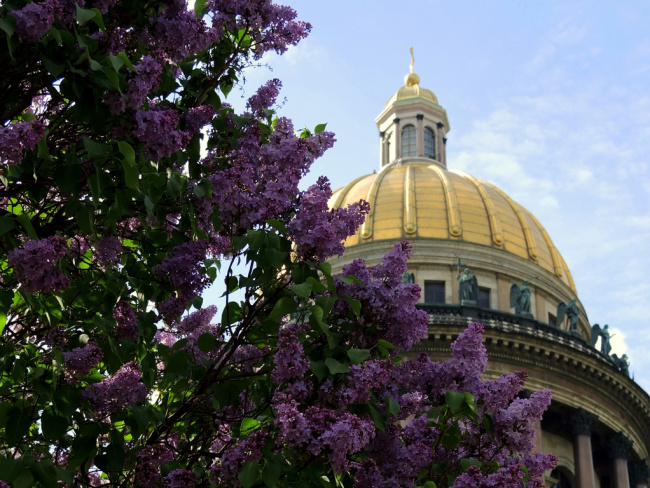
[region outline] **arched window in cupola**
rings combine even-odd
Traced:
[[[407,125],[402,129],[401,136],[401,157],[409,157],[416,156],[416,131],[414,125]]]
[[[428,127],[424,128],[424,157],[430,158],[432,159],[436,159],[435,150],[435,136],[433,130]]]

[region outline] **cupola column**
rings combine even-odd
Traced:
[[[571,417],[570,422],[570,426],[573,436],[573,446],[577,488],[595,488],[595,481],[591,442],[591,435],[592,429],[597,421],[597,416],[591,414],[584,410],[579,408]]]
[[[632,446],[632,441],[620,432],[611,437],[609,443],[610,453],[610,457],[612,461],[612,473],[611,477],[613,481],[613,488],[630,488],[627,460],[628,458],[628,452]]]
[[[395,159],[397,159],[401,158],[401,139],[400,122],[400,118],[396,118],[392,121],[394,122],[395,134],[395,155],[396,155]]]
[[[416,114],[417,123],[416,130],[416,136],[417,154],[420,158],[424,156],[424,143],[423,139],[424,127],[424,114]]]
[[[437,155],[436,160],[440,162],[445,168],[446,166],[445,143],[443,143],[444,135],[444,126],[441,122],[437,123],[436,139],[436,143]]]
[[[388,162],[388,147],[386,134],[385,130],[380,133],[380,168],[384,167]]]

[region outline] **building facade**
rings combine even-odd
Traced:
[[[547,486],[562,488],[646,488],[650,455],[650,396],[628,376],[626,360],[610,353],[608,328],[590,324],[568,267],[539,220],[500,189],[469,174],[447,168],[446,139],[450,126],[447,114],[432,91],[421,87],[412,65],[403,85],[388,101],[376,121],[380,136],[379,169],[371,174],[358,177],[334,193],[329,205],[338,208],[365,198],[372,208],[362,228],[346,241],[346,253],[331,263],[335,272],[354,259],[363,258],[370,264],[378,263],[396,240],[409,240],[414,247],[405,279],[419,284],[422,290],[420,306],[430,314],[429,336],[413,349],[414,354],[424,351],[439,361],[449,358],[451,343],[470,322],[481,322],[485,327],[484,341],[488,351],[487,377],[496,377],[505,372],[525,370],[529,375],[526,387],[533,391],[546,387],[553,392],[553,402],[537,429],[536,445],[539,450],[559,456],[558,468],[547,475]]]

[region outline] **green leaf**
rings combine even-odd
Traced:
[[[460,462],[462,471],[464,472],[471,466],[476,466],[480,468],[484,465],[483,464],[480,460],[474,459],[462,458]]]
[[[0,336],[1,336],[3,332],[6,325],[7,315],[4,313],[0,312]]]
[[[41,55],[42,62],[48,72],[55,78],[59,76],[65,69],[65,65],[58,64],[43,55]]]
[[[42,462],[34,464],[29,468],[31,473],[36,481],[40,482],[44,486],[50,488],[58,488],[58,479],[57,474],[53,466],[51,460],[47,460]]]
[[[331,374],[335,374],[344,373],[348,372],[349,368],[349,365],[341,363],[333,358],[325,358],[325,364],[328,368]]]
[[[326,366],[324,361],[310,361],[310,368],[320,382],[323,380],[327,374],[329,368]]]
[[[7,424],[5,429],[6,433],[6,440],[9,446],[15,446],[24,436],[28,434],[32,422],[31,418],[18,408],[13,408],[8,415]]]
[[[83,9],[76,3],[76,11],[77,9],[76,19],[79,24],[82,25],[94,18],[98,14],[92,10],[87,9]]]
[[[279,480],[282,470],[282,464],[279,462],[271,461],[267,461],[263,469],[262,474],[262,479],[265,485],[269,488],[274,488]]]
[[[124,60],[119,56],[110,54],[109,57],[111,64],[116,72],[119,72],[120,68],[124,65]]]
[[[352,348],[347,351],[347,354],[353,364],[360,364],[367,359],[370,355],[370,350],[364,349],[360,349]]]
[[[98,156],[103,157],[111,151],[111,146],[93,141],[84,137],[83,144],[86,150],[90,156]]]
[[[387,413],[391,416],[395,416],[399,413],[400,407],[399,403],[391,397],[387,395],[386,400],[386,407]]]
[[[370,411],[370,414],[374,422],[376,428],[381,432],[385,432],[386,420],[382,414],[376,406],[372,404],[367,404]]]
[[[241,424],[240,431],[242,435],[248,435],[259,428],[261,424],[258,420],[251,418],[244,418]]]
[[[136,164],[135,157],[135,152],[131,145],[124,141],[119,141],[118,144],[119,151],[122,153],[129,164],[134,165]]]
[[[16,218],[23,227],[27,233],[30,238],[36,240],[38,239],[36,232],[27,214],[16,215]]]
[[[197,345],[201,351],[207,353],[214,350],[218,344],[218,339],[212,334],[207,332],[200,335],[197,341]]]
[[[137,166],[128,162],[126,158],[122,160],[124,172],[125,180],[125,185],[129,188],[135,190],[139,190],[139,182],[140,184],[139,176],[139,172]]]
[[[313,287],[312,283],[306,282],[301,284],[293,284],[291,287],[292,291],[297,295],[303,298],[309,298]]]
[[[314,132],[317,134],[322,133],[325,129],[327,125],[326,123],[322,124],[319,124],[315,126]]]
[[[249,488],[253,486],[258,479],[259,475],[259,461],[251,461],[245,463],[242,468],[238,476],[238,481],[242,484],[243,488]]]
[[[359,319],[361,310],[361,303],[358,299],[352,298],[349,294],[345,294],[344,298],[348,303],[352,309],[355,316]]]
[[[6,32],[6,33],[10,38],[13,34],[15,29],[15,19],[13,16],[9,15],[8,16],[1,18],[0,19],[0,29],[1,29]]]
[[[60,439],[67,431],[69,427],[68,419],[58,413],[50,406],[48,406],[43,411],[41,419],[41,427],[44,435],[47,439],[54,440]]]
[[[16,227],[16,223],[14,219],[8,215],[7,215],[0,217],[0,236],[4,235],[5,234]]]
[[[437,488],[437,486],[435,482],[431,481],[426,481],[422,486],[422,488]]]
[[[286,297],[282,297],[277,301],[267,319],[274,322],[279,322],[281,318],[291,313],[295,312],[297,308],[297,304],[292,298]]]
[[[209,181],[204,178],[201,182],[193,186],[193,190],[196,196],[200,198],[206,197],[211,199],[212,193],[212,187]]]
[[[445,394],[445,402],[450,408],[453,413],[458,413],[462,406],[465,401],[465,397],[463,393],[455,392],[448,389]]]

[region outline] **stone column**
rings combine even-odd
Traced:
[[[643,460],[636,463],[632,463],[629,467],[630,480],[631,488],[648,488],[648,479],[650,476],[650,469],[647,464],[645,460]]]
[[[510,279],[506,276],[498,273],[496,274],[497,282],[497,290],[498,306],[498,310],[509,313],[510,311]]]
[[[439,122],[437,124],[436,139],[435,143],[437,152],[436,160],[442,164],[446,167],[444,160],[446,159],[444,154],[445,148],[443,144],[444,130],[444,125]]]
[[[417,156],[422,157],[424,156],[423,136],[424,132],[424,127],[423,122],[424,114],[417,114],[416,117],[417,121],[416,130],[416,152]]]
[[[630,488],[627,462],[628,456],[628,452],[632,446],[632,441],[625,436],[622,432],[618,432],[611,437],[609,443],[610,453],[610,457],[612,461],[612,472],[611,476],[613,484],[613,488]]]
[[[385,138],[386,134],[384,130],[379,133],[380,137],[380,167],[382,167],[386,165],[387,158],[386,155],[386,140]]]
[[[534,427],[535,431],[535,435],[533,440],[535,445],[534,451],[538,452],[543,453],[542,431],[541,422],[540,420],[536,421]]]
[[[597,416],[589,413],[579,407],[570,419],[570,427],[573,437],[573,445],[576,480],[576,488],[595,488],[595,479],[591,443],[591,432],[593,427],[597,421]]]
[[[459,294],[457,275],[457,272],[456,272],[454,267],[452,265],[451,270],[451,285],[452,299],[451,303],[456,304],[460,303]]]
[[[392,121],[394,122],[395,132],[395,149],[396,159],[402,158],[401,157],[401,140],[400,119],[396,118]]]
[[[546,311],[546,294],[536,286],[535,292],[536,310],[536,319],[540,322],[547,323],[548,319],[548,315]]]

